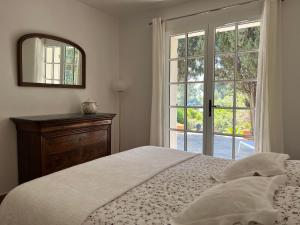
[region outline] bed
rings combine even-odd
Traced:
[[[19,186],[9,193],[0,206],[0,225],[89,225],[160,224],[165,225],[170,223],[171,219],[179,213],[188,205],[200,196],[202,192],[216,185],[216,181],[212,177],[220,173],[232,161],[164,148],[145,146],[89,162],[37,179]],[[286,171],[288,179],[287,185],[280,188],[274,199],[274,207],[280,212],[275,224],[286,225],[293,225],[300,224],[300,161],[291,161],[286,162]]]

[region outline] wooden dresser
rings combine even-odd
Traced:
[[[10,118],[16,125],[17,130],[18,160],[19,182],[20,184],[39,177],[82,163],[102,157],[106,156],[111,154],[111,128],[112,120],[115,114],[109,114],[100,113],[92,115],[72,114],[56,115]]]

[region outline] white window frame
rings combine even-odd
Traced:
[[[170,139],[169,135],[170,127],[170,117],[169,113],[170,99],[169,93],[170,73],[169,69],[170,51],[170,36],[202,30],[206,31],[206,50],[204,67],[205,65],[205,79],[207,84],[213,84],[214,64],[214,57],[215,53],[214,49],[215,37],[215,31],[217,27],[219,27],[234,23],[239,23],[245,21],[251,22],[260,20],[261,10],[261,3],[257,3],[243,6],[236,8],[210,14],[194,16],[191,18],[185,18],[178,21],[167,22],[166,27],[167,27],[165,44],[166,48],[165,60],[166,64],[165,68],[164,85],[164,100],[165,104],[164,111],[164,147],[170,147]],[[203,148],[203,154],[209,155],[213,155],[213,122],[211,118],[206,121],[203,121],[204,125],[203,130],[204,143]],[[210,99],[213,99],[213,85],[204,85],[204,93],[203,114],[204,118],[208,118],[208,104]],[[235,154],[233,150],[231,154]],[[186,144],[186,136],[185,139],[185,146]]]
[[[233,114],[233,118],[232,125],[233,131],[232,135],[222,133],[214,132],[210,133],[214,136],[215,135],[219,135],[232,137],[232,159],[235,159],[236,153],[235,139],[238,137],[242,137],[241,135],[237,135],[236,132],[236,116],[237,110],[253,110],[252,108],[248,107],[237,107],[236,102],[237,91],[236,87],[236,83],[239,82],[256,82],[257,84],[257,78],[255,79],[237,79],[237,59],[239,54],[242,53],[259,53],[259,49],[253,50],[249,50],[239,51],[238,48],[238,26],[244,24],[251,23],[260,22],[259,20],[255,20],[253,21],[241,21],[228,24],[225,24],[218,27],[214,27],[214,32],[212,32],[214,35],[214,41],[215,43],[216,30],[217,28],[230,26],[234,26],[235,28],[235,40],[236,38],[235,45],[235,51],[233,52],[217,53],[214,48],[213,51],[213,60],[215,60],[215,55],[233,54],[235,55],[234,68],[235,68],[234,73],[234,79],[232,80],[226,80],[216,81],[212,79],[212,84],[220,82],[221,83],[233,83],[233,103],[232,107],[225,107],[221,106],[216,108],[219,109],[227,109],[232,110]],[[214,78],[215,66],[215,61],[213,64],[213,70],[212,74],[214,75],[211,77]],[[214,85],[212,85],[212,95],[214,94]],[[214,100],[213,96],[211,96],[211,99]],[[213,137],[212,139],[212,146],[213,144]],[[213,101],[212,103],[214,105],[215,105]],[[212,148],[210,149],[213,149],[213,145]],[[213,125],[212,127],[213,130]],[[212,123],[213,124],[213,120]]]
[[[73,69],[73,84],[71,85],[77,85],[80,81],[79,82],[78,77],[75,76],[75,71],[74,69],[76,64],[75,63],[75,54],[76,48],[73,46],[64,45],[54,44],[46,44],[45,47],[45,81],[51,81],[51,84],[54,84],[54,81],[58,81],[60,85],[61,84],[66,84],[65,79],[65,73],[64,75],[66,65],[72,65]],[[66,60],[66,48],[68,47],[72,47],[74,50],[74,55],[73,62],[71,63],[67,63]],[[60,48],[61,50],[61,56],[60,61],[59,63],[55,63],[54,58],[54,49],[56,48]],[[54,65],[60,65],[60,79],[55,79],[54,76]],[[47,60],[47,48],[52,48],[52,63],[48,63]],[[50,79],[48,79],[46,75],[47,71],[47,67],[46,66],[51,64],[52,66],[52,78]],[[81,59],[81,54],[79,51],[79,57],[78,72],[80,75],[81,62],[80,57]]]
[[[207,36],[208,30],[208,26],[201,26],[198,30],[182,33],[177,34],[167,33],[166,48],[167,53],[165,61],[167,65],[165,66],[166,70],[165,74],[166,74],[164,83],[165,95],[165,102],[167,107],[164,111],[165,117],[164,115],[165,121],[165,129],[164,142],[166,147],[170,147],[170,130],[175,131],[184,132],[184,144],[186,150],[187,140],[187,133],[202,133],[205,137],[206,126],[203,122],[203,131],[199,132],[195,132],[187,130],[187,108],[199,108],[203,109],[203,114],[204,118],[207,112],[205,93],[207,92],[205,83],[207,72],[208,65],[207,67],[208,58],[207,60],[208,42]],[[187,80],[187,76],[185,76],[185,82],[170,82],[170,63],[168,62],[179,60],[185,60],[186,68],[188,71],[188,59],[204,57],[204,81],[188,82]],[[188,56],[188,47],[187,49],[188,35],[190,33],[198,32],[203,30],[205,33],[205,37],[204,54],[194,57]],[[187,106],[187,98],[188,84],[192,83],[203,84],[204,88],[204,99],[203,106]],[[186,45],[185,53],[185,57],[175,58],[170,59],[170,38],[175,35],[185,35],[186,41],[185,45]],[[185,84],[185,94],[184,105],[176,107],[177,106],[170,106],[170,94],[169,92],[171,84]],[[184,108],[184,124],[185,130],[174,129],[170,128],[170,108]],[[205,146],[203,146],[203,153],[205,150]],[[188,73],[186,70],[186,75]]]
[[[51,84],[55,84],[55,80],[56,81],[60,82],[57,84],[60,84],[63,79],[63,73],[64,69],[62,65],[62,60],[63,50],[62,46],[50,44],[46,45],[45,46],[45,76],[44,78],[46,83],[48,82],[46,81],[51,81]],[[58,63],[57,64],[54,60],[54,56],[55,48],[60,48],[61,54],[60,62]],[[55,65],[60,65],[60,79],[55,79],[54,76],[54,69]],[[52,49],[52,62],[50,63],[47,62],[47,49],[50,48]],[[52,72],[51,79],[48,79],[46,75],[47,73],[47,65],[51,65],[52,67]]]

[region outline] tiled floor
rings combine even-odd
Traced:
[[[218,135],[214,135],[214,156],[217,157],[221,158],[232,159],[232,137]],[[240,159],[250,155],[254,153],[254,143],[253,141],[238,137],[236,137],[236,141],[235,146],[236,151],[235,156],[236,154],[236,159]],[[187,139],[188,151],[191,152],[201,153],[203,152],[202,148],[203,144],[203,135],[201,134],[192,133],[188,133]],[[183,150],[184,149],[183,145],[184,141],[183,134],[177,134],[177,148],[181,150]]]

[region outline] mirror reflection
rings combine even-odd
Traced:
[[[22,47],[22,81],[27,83],[50,84],[73,85],[82,85],[82,55],[79,49],[69,44],[62,42],[50,39],[37,37],[34,37],[24,40]]]

